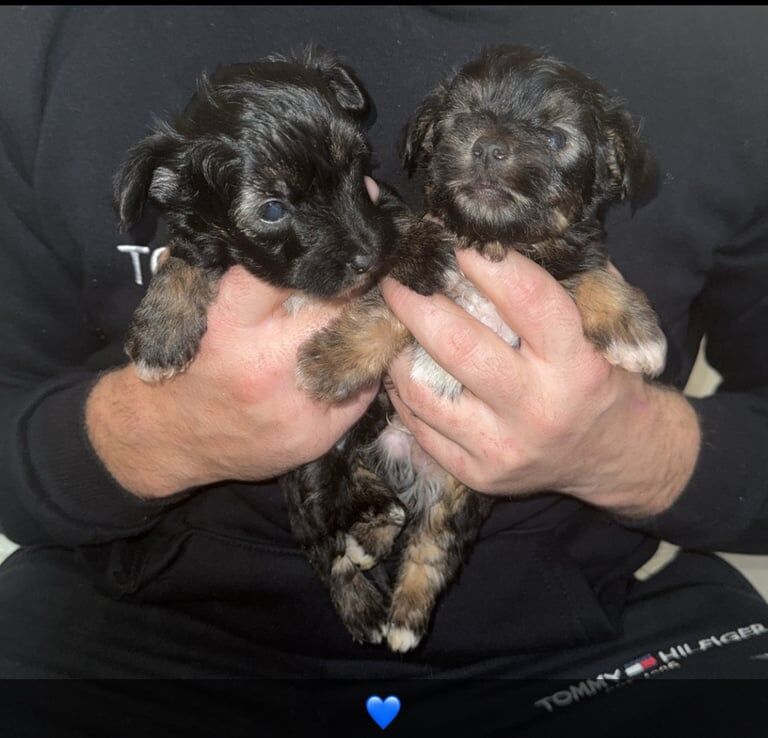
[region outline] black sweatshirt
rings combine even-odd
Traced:
[[[614,208],[606,223],[608,251],[626,279],[644,289],[660,314],[671,346],[665,380],[683,387],[704,333],[709,361],[725,378],[715,397],[695,401],[705,438],[694,477],[672,509],[656,518],[622,525],[604,513],[555,494],[498,503],[460,583],[441,605],[434,631],[482,607],[509,625],[511,648],[600,639],[614,633],[625,587],[633,570],[650,556],[659,537],[693,548],[768,553],[768,92],[768,12],[761,8],[416,8],[110,7],[48,8],[1,8],[0,142],[0,296],[2,336],[0,343],[0,528],[20,544],[58,544],[80,548],[94,564],[94,576],[115,595],[154,601],[187,600],[262,587],[273,618],[285,617],[300,594],[291,591],[292,571],[307,566],[296,550],[276,484],[226,484],[158,503],[141,501],[116,484],[89,444],[83,420],[85,399],[99,372],[125,362],[121,346],[130,316],[147,288],[153,251],[163,245],[163,227],[145,223],[129,238],[118,232],[111,206],[111,179],[128,147],[144,135],[153,116],[178,111],[191,96],[198,73],[314,41],[338,52],[356,69],[376,104],[377,118],[371,130],[376,177],[394,184],[418,208],[418,187],[401,173],[394,150],[399,131],[422,97],[452,68],[473,58],[484,44],[521,43],[545,50],[590,74],[626,99],[664,173],[657,199],[632,216],[628,208]],[[223,541],[258,542],[263,558],[254,570],[246,557],[217,567]],[[482,635],[473,634],[463,646],[482,650]]]

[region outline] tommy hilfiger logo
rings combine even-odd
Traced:
[[[619,668],[599,674],[593,679],[586,679],[536,701],[534,705],[549,712],[565,707],[600,693],[605,693],[638,681],[637,676],[647,679],[657,674],[683,668],[685,660],[712,649],[722,648],[760,636],[768,635],[768,628],[762,624],[756,623],[719,634],[700,639],[692,643],[686,642],[672,645],[625,663],[623,669]],[[750,658],[759,660],[768,659],[768,653],[762,653]]]
[[[721,648],[729,644],[739,642],[755,636],[763,635],[768,633],[768,629],[761,624],[755,624],[748,626],[742,627],[735,630],[701,639],[692,645],[687,642],[673,646],[666,650],[659,650],[658,657],[665,663],[675,660],[685,659],[697,653],[703,652],[713,648]]]
[[[141,259],[142,255],[150,255],[148,264],[150,275],[155,273],[157,269],[159,257],[167,250],[167,247],[160,247],[153,250],[146,246],[122,244],[116,247],[118,251],[129,255],[131,259],[134,275],[134,280],[136,284],[140,285],[144,284],[143,264]]]
[[[653,656],[647,653],[646,655],[624,665],[624,671],[627,677],[634,677],[655,667],[658,663],[657,659]]]

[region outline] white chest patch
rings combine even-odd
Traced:
[[[444,293],[472,316],[492,330],[510,345],[517,348],[520,344],[520,338],[503,321],[492,302],[486,298],[459,272],[453,272],[448,275],[448,288]],[[431,388],[436,394],[454,399],[460,395],[462,387],[458,381],[435,363],[422,347],[416,347],[413,351],[411,374],[412,379]]]
[[[382,473],[401,499],[413,512],[430,509],[440,497],[446,481],[447,473],[419,446],[399,419],[395,416],[377,440]],[[476,319],[491,329],[511,346],[516,347],[520,345],[520,337],[504,323],[493,304],[487,299],[460,272],[453,272],[449,275],[448,288],[444,293]],[[413,349],[411,375],[412,379],[431,388],[437,394],[455,399],[461,394],[462,385],[432,360],[425,350],[418,346]]]

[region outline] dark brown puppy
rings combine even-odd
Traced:
[[[663,369],[667,341],[645,296],[610,272],[601,240],[601,216],[607,205],[624,200],[640,203],[653,189],[654,169],[629,114],[593,80],[560,62],[519,46],[489,49],[426,97],[407,128],[401,147],[402,162],[409,172],[423,175],[427,214],[443,222],[460,248],[474,248],[494,260],[513,248],[545,267],[572,295],[581,313],[585,334],[613,364],[654,377]],[[396,420],[381,434],[376,449],[367,451],[366,470],[385,496],[392,487],[409,511],[407,538],[384,631],[391,649],[404,652],[416,646],[425,634],[436,598],[457,572],[492,504],[490,498],[476,494],[432,464],[412,464],[412,439]],[[414,341],[374,290],[302,348],[300,382],[316,396],[337,402],[380,377],[394,356]],[[440,289],[513,345],[520,342],[489,304],[459,272],[453,259],[443,253],[433,229],[407,241],[414,247],[397,251],[408,260],[394,263],[393,276],[412,288],[422,287],[425,267],[419,243],[442,256],[432,264]],[[462,386],[413,345],[413,378],[448,396],[457,396]],[[352,534],[337,567],[370,567],[387,552],[367,530],[362,538]]]

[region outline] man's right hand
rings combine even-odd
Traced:
[[[296,386],[296,352],[305,340],[337,314],[338,307],[311,305],[291,317],[281,305],[290,293],[270,286],[239,267],[233,267],[223,276],[216,299],[209,310],[208,325],[197,356],[185,372],[153,386],[139,381],[130,365],[102,376],[90,394],[86,409],[86,420],[91,443],[111,474],[129,491],[143,498],[161,498],[180,491],[227,479],[255,481],[271,478],[317,458],[329,450],[362,415],[378,389],[372,387],[342,406],[329,406],[315,402]]]

